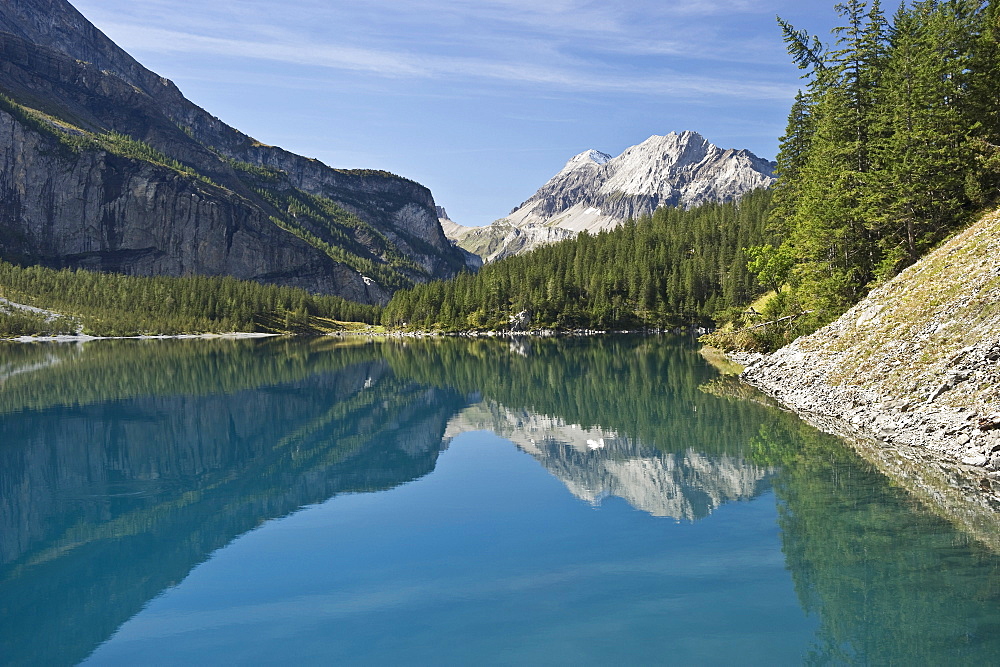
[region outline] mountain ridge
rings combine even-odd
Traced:
[[[526,251],[544,244],[571,237],[582,231],[594,232],[616,227],[628,220],[650,215],[661,206],[693,207],[703,203],[732,201],[754,189],[770,186],[774,181],[774,163],[758,157],[746,149],[723,149],[710,142],[697,132],[685,131],[653,136],[614,157],[593,149],[575,155],[531,197],[513,209],[509,215],[483,227],[448,230],[448,236],[460,246],[490,261]]]
[[[371,303],[384,303],[393,289],[429,279],[450,277],[464,266],[463,256],[446,240],[435,215],[433,196],[423,185],[382,171],[335,169],[317,161],[253,140],[185,98],[173,83],[143,67],[63,0],[12,0],[0,6],[0,90],[21,109],[6,108],[5,126],[20,125],[26,136],[50,129],[58,135],[93,137],[118,132],[197,172],[208,187],[181,182],[172,174],[150,172],[148,166],[118,162],[113,167],[90,147],[49,161],[5,146],[6,173],[22,172],[21,183],[7,177],[0,182],[0,226],[23,241],[15,248],[0,246],[1,255],[21,261],[147,274],[190,272],[227,275],[296,286]],[[122,215],[137,204],[114,196],[118,180],[131,189],[160,190],[161,202],[140,212],[169,228],[174,223],[169,210],[193,188],[201,201],[212,201],[224,215],[199,212],[196,226],[211,229],[220,242],[199,237],[194,244],[211,252],[187,252],[139,225],[138,214]],[[83,227],[97,230],[75,245],[54,236],[52,227],[70,216],[85,221]],[[89,207],[67,208],[59,192],[99,191],[101,201]],[[40,136],[20,145],[17,150],[50,150],[52,136]],[[56,183],[58,173],[79,170],[81,160],[91,165],[74,183]],[[100,233],[105,220],[129,231],[123,235]],[[240,246],[240,231],[249,231],[264,242]],[[31,202],[30,189],[53,191],[49,200]],[[158,262],[128,260],[135,253],[159,256]],[[288,245],[294,257],[280,257]],[[61,232],[80,232],[63,226]]]

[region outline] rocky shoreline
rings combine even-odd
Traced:
[[[797,413],[837,420],[854,434],[890,445],[920,447],[955,463],[985,470],[1000,482],[1000,413],[983,414],[975,409],[940,405],[934,399],[954,387],[955,378],[971,374],[960,370],[950,373],[935,387],[929,391],[928,399],[919,401],[906,397],[895,397],[860,386],[829,384],[824,367],[817,365],[797,365],[808,357],[794,344],[770,356],[744,360],[746,367],[742,379],[768,394]]]
[[[887,283],[872,291],[865,299],[829,325],[771,354],[730,354],[731,358],[745,366],[742,379],[774,398],[819,429],[847,438],[863,455],[933,505],[951,507],[943,511],[960,522],[988,526],[976,531],[1000,546],[1000,214],[989,215]],[[956,515],[976,513],[975,520]]]
[[[786,348],[773,355],[729,354],[732,359],[746,367],[741,379],[773,398],[815,428],[840,437],[885,474],[935,511],[958,524],[981,541],[1000,550],[1000,471],[996,451],[1000,451],[1000,431],[980,426],[978,416],[970,411],[932,405],[911,405],[904,401],[881,401],[862,390],[828,385],[818,374],[790,367],[786,355],[796,355],[794,348]]]

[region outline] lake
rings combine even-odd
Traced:
[[[820,433],[732,378],[722,377],[699,356],[695,342],[679,337],[617,337],[534,340],[321,339],[98,341],[82,344],[5,344],[0,350],[0,665],[379,664],[1000,664],[1000,557],[916,501],[836,438]]]

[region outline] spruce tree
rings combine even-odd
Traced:
[[[972,36],[976,29],[976,14],[970,2],[923,2],[918,2],[910,9],[901,8],[894,19],[890,48],[880,89],[881,113],[875,118],[877,165],[872,196],[872,225],[880,242],[881,264],[875,277],[888,278],[919,257],[963,221],[970,206],[965,183],[974,166],[973,149],[968,133],[972,122],[968,114],[966,79],[971,65]]]

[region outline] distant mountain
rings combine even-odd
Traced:
[[[467,268],[474,272],[483,266],[483,260],[480,254],[470,250],[457,240],[456,235],[461,236],[463,231],[474,229],[465,227],[451,220],[443,207],[438,206],[436,209],[439,221],[444,234],[449,240],[463,256]]]
[[[224,275],[304,288],[364,302],[385,302],[392,291],[416,282],[449,277],[464,266],[464,257],[442,233],[431,192],[419,184],[382,171],[336,169],[248,137],[186,99],[173,83],[148,70],[123,51],[64,0],[4,0],[0,10],[0,259],[59,267],[63,266],[146,275]]]
[[[515,226],[504,220],[499,220],[489,225],[478,227],[467,227],[449,220],[442,220],[442,227],[445,235],[459,247],[478,259],[479,267],[483,262],[522,253],[542,245],[574,237],[576,232],[560,227],[536,225]]]
[[[721,149],[694,131],[662,136],[654,136],[614,157],[595,150],[589,150],[575,156],[530,198],[512,211],[510,215],[483,227],[449,228],[445,233],[462,247],[481,256],[487,261],[519,253],[541,245],[573,236],[582,230],[595,231],[616,227],[628,219],[650,214],[661,206],[692,207],[703,203],[731,201],[752,190],[772,185],[775,164],[745,150]]]

